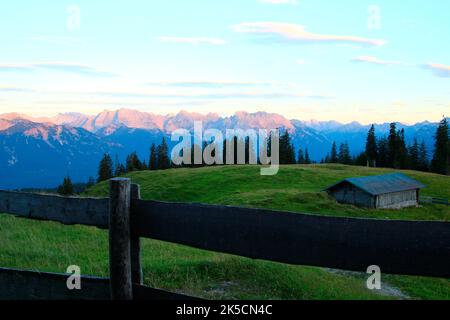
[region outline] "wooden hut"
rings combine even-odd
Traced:
[[[350,204],[377,209],[388,209],[392,208],[397,209],[419,205],[419,195],[420,189],[426,187],[419,182],[401,173],[393,173],[384,175],[353,178],[349,178],[335,184],[325,190],[340,203]]]

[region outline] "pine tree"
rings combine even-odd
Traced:
[[[397,160],[398,134],[396,128],[396,123],[391,123],[390,126],[390,130],[388,138],[388,147],[387,162],[387,166],[393,168],[397,168],[398,165]]]
[[[228,140],[224,139],[222,147],[223,148],[222,150],[223,164],[226,165],[228,164],[227,161],[226,157],[227,153],[227,141]]]
[[[296,162],[295,148],[293,144],[291,143],[289,143],[288,148],[288,163],[291,164],[296,164],[297,160]]]
[[[136,171],[143,170],[143,165],[138,156],[136,152],[134,152],[127,156],[126,163],[126,170],[127,172],[131,172]]]
[[[377,166],[382,167],[388,167],[388,152],[389,154],[388,140],[384,137],[381,138],[377,140]]]
[[[153,142],[150,149],[149,166],[149,170],[157,170],[157,152],[156,147],[154,143]]]
[[[425,141],[423,139],[420,145],[419,144],[418,155],[418,170],[421,171],[429,171],[429,167],[428,154],[426,147]]]
[[[287,139],[288,135],[287,131],[280,136],[279,145],[279,163],[282,164],[287,164],[287,146],[288,142]],[[286,134],[287,132],[287,136]]]
[[[367,166],[368,159],[367,156],[366,152],[361,152],[359,155],[354,158],[353,163],[358,166]]]
[[[165,137],[163,137],[162,142],[157,148],[157,157],[158,159],[157,164],[157,168],[160,170],[164,170],[170,168],[171,162],[170,164],[170,159],[168,153],[169,152],[167,143],[166,142]]]
[[[113,176],[113,162],[111,158],[108,154],[105,154],[100,162],[98,170],[98,182],[99,182],[111,179]]]
[[[387,142],[387,148],[386,165],[387,167],[405,169],[408,165],[408,151],[406,147],[404,129],[397,131],[396,128],[396,123],[390,123],[390,130]]]
[[[376,161],[378,156],[377,151],[377,145],[374,125],[372,125],[368,133],[366,144],[366,147],[365,151],[367,159],[368,160],[370,165],[375,166],[376,166]]]
[[[413,144],[409,147],[408,152],[409,164],[409,168],[413,170],[419,170],[419,145],[417,139],[418,138],[414,138]]]
[[[349,146],[347,142],[345,142],[340,145],[338,158],[340,163],[348,165],[351,164],[351,158],[349,148]]]
[[[449,164],[450,166],[450,150],[449,133],[448,122],[445,117],[440,123],[436,132],[435,139],[435,149],[431,165],[431,171],[435,173],[448,175],[450,172]]]
[[[267,139],[267,156],[270,157],[272,156],[272,138],[273,132],[270,132],[269,137]]]
[[[333,142],[331,151],[330,156],[330,163],[337,163],[339,162],[337,148],[336,142]]]
[[[295,153],[295,149],[292,143],[290,135],[287,129],[283,134],[280,138],[279,148],[280,158],[280,164],[295,164],[296,162]]]
[[[312,162],[310,158],[309,152],[307,148],[305,150],[305,164],[311,164]]]
[[[69,196],[74,195],[74,187],[72,182],[69,176],[68,176],[64,178],[63,183],[63,184],[59,186],[57,192],[61,195],[65,196]]]
[[[245,164],[250,164],[250,139],[251,138],[247,137],[245,139]]]
[[[303,151],[301,147],[299,147],[298,155],[297,159],[297,163],[300,164],[305,164],[305,157]]]
[[[142,163],[141,170],[148,170],[148,166],[146,162],[146,161],[145,159]]]
[[[396,164],[397,162],[397,168],[404,169],[408,168],[408,151],[406,145],[404,128],[397,133],[397,159]]]

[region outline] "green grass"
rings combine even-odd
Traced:
[[[336,165],[322,166],[283,166],[277,176],[263,177],[259,175],[259,168],[250,166],[168,170],[159,172],[138,172],[129,175],[134,182],[141,184],[142,198],[147,199],[222,204],[266,208],[333,215],[396,219],[450,220],[449,207],[436,205],[400,210],[377,211],[337,204],[320,190],[346,177],[383,173],[389,171]],[[287,265],[243,258],[145,239],[142,246],[144,278],[147,285],[207,298],[224,299],[392,299],[397,297],[378,292],[369,291],[365,286],[366,277],[362,274],[334,272],[321,268]],[[56,272],[64,272],[69,265],[78,264],[84,274],[108,276],[108,257],[107,232],[80,226],[69,227],[49,222],[39,222],[0,215],[0,266]],[[414,299],[450,299],[450,279],[440,279],[385,275],[383,279],[385,286],[389,285],[399,289],[404,294]],[[411,176],[428,185],[423,194],[450,199],[450,178],[426,173],[406,172]],[[90,189],[87,194],[91,196],[107,196],[107,183],[102,183]]]
[[[233,166],[192,169],[182,169],[154,172],[137,172],[129,175],[135,183],[140,183],[143,198],[154,200],[193,202],[242,206],[339,216],[410,220],[450,220],[450,208],[442,205],[428,205],[418,208],[409,208],[401,210],[373,210],[338,204],[322,190],[331,185],[345,178],[350,177],[381,174],[393,171],[388,169],[373,169],[362,167],[354,167],[339,165],[328,165],[296,166],[282,166],[277,176],[260,176],[258,166]],[[427,188],[422,191],[422,195],[444,198],[450,198],[450,177],[410,171],[403,172],[425,184]],[[102,183],[89,190],[88,194],[96,196],[107,196],[108,184]]]

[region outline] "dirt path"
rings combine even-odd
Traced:
[[[376,291],[378,294],[404,300],[411,299],[411,297],[406,294],[399,289],[386,282],[381,277],[381,289]],[[346,276],[361,279],[361,281],[364,281],[364,286],[368,275],[361,272],[357,272],[328,268],[323,269],[334,274]]]

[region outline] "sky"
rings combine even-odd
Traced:
[[[260,111],[279,113],[291,119],[372,123],[395,121],[414,123],[426,120],[437,121],[450,114],[450,1],[398,0],[173,0],[75,0],[71,2],[50,0],[15,0],[1,3],[0,11],[0,113],[18,112],[36,116],[51,116],[58,113],[75,112],[94,114],[106,109],[130,108],[160,114],[173,114],[182,110],[228,116],[237,111],[255,112]]]

